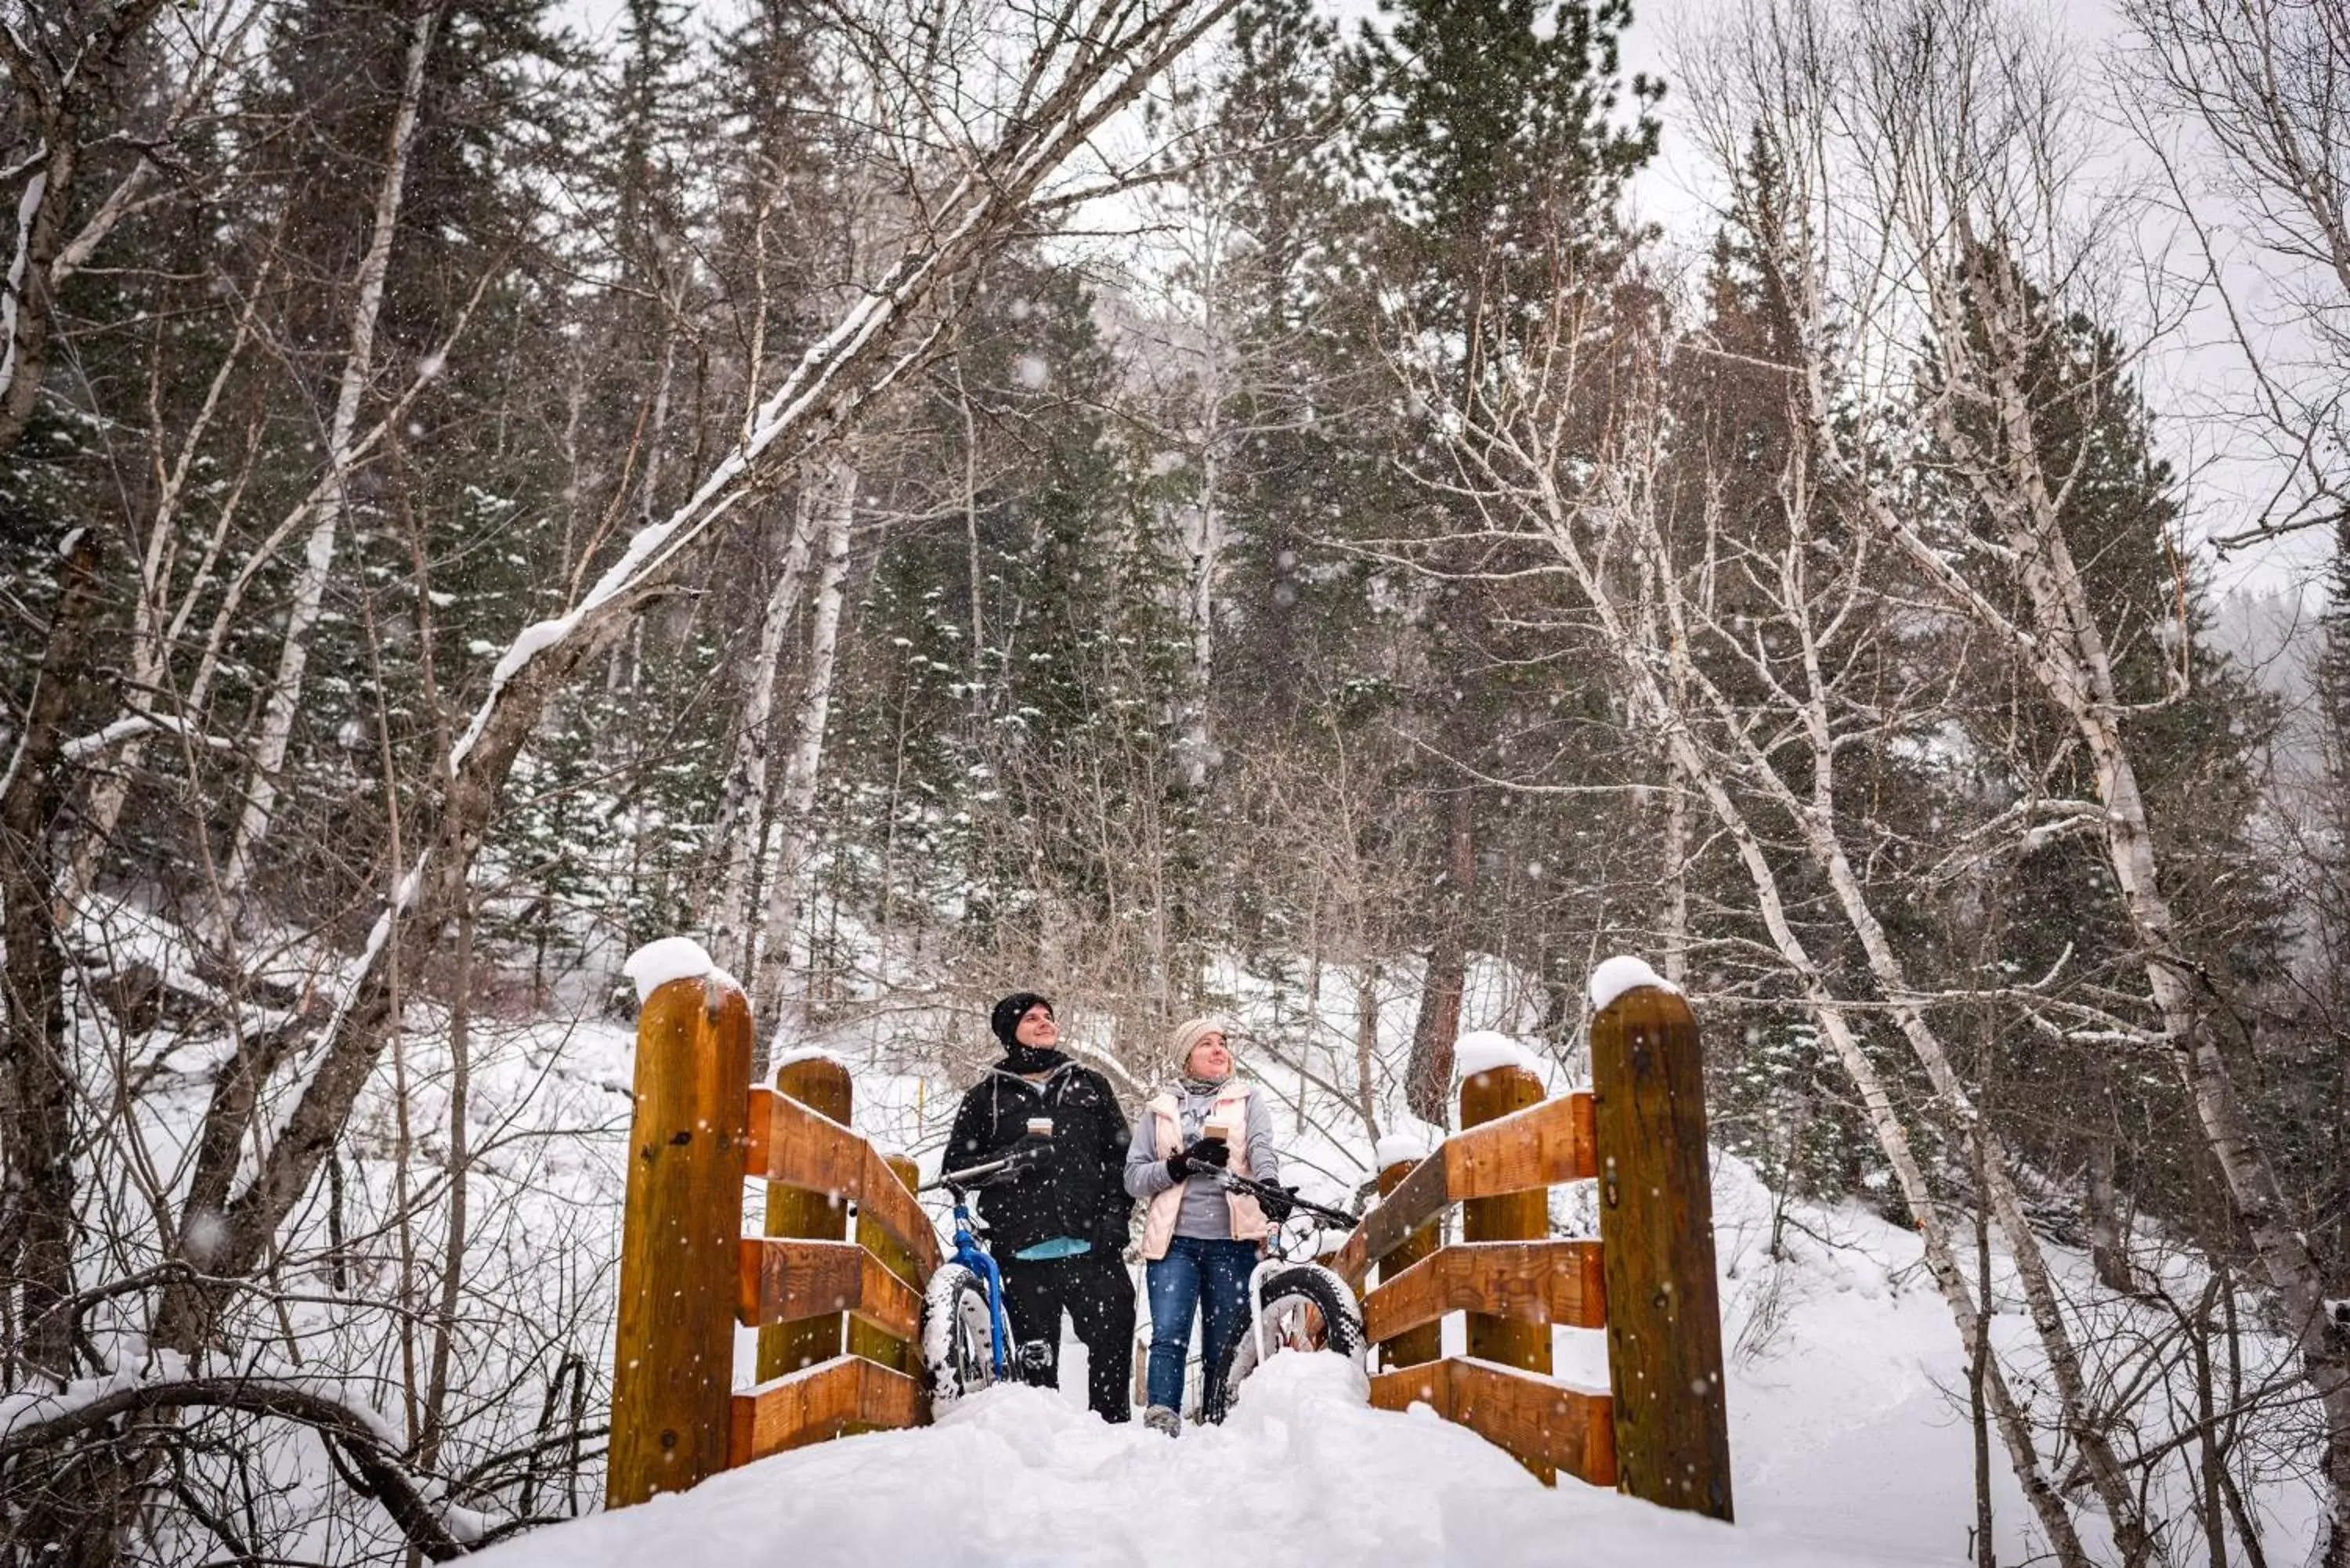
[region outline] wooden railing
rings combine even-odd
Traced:
[[[1534,1074],[1508,1065],[1473,1075],[1461,1086],[1461,1130],[1425,1158],[1380,1171],[1381,1199],[1330,1262],[1358,1293],[1375,1266],[1378,1282],[1363,1300],[1367,1333],[1381,1352],[1371,1400],[1394,1410],[1422,1401],[1505,1449],[1547,1481],[1561,1471],[1665,1505],[1732,1516],[1699,1035],[1679,995],[1645,987],[1618,997],[1594,1020],[1592,1090],[1547,1099]],[[922,1289],[941,1261],[937,1233],[915,1198],[911,1161],[886,1158],[848,1126],[852,1092],[846,1069],[827,1057],[786,1062],[773,1088],[748,1089],[753,1026],[740,990],[687,978],[655,990],[639,1016],[614,1380],[607,1506],[632,1504],[772,1453],[848,1432],[917,1425],[928,1418],[916,1345]],[[1607,1330],[1611,1389],[1581,1389],[1550,1376],[1553,1324]],[[1599,1240],[1550,1236],[1548,1187],[1596,1178],[1599,1184]],[[732,1392],[736,1324],[760,1327],[756,1386]],[[744,1179],[766,1182],[764,1236],[740,1235]],[[1466,1356],[1441,1355],[1440,1320],[1467,1313]],[[1442,1245],[1442,1220],[1461,1205],[1461,1241]]]
[[[1375,1263],[1380,1277],[1364,1300],[1367,1335],[1381,1348],[1372,1403],[1396,1410],[1421,1401],[1505,1449],[1546,1481],[1561,1471],[1661,1504],[1731,1520],[1732,1509],[1700,1042],[1692,1014],[1679,994],[1645,986],[1627,992],[1599,1012],[1592,1028],[1593,1089],[1547,1099],[1533,1073],[1508,1064],[1473,1075],[1461,1085],[1461,1130],[1420,1161],[1399,1161],[1379,1173],[1383,1198],[1331,1262],[1358,1292]],[[1608,1392],[1576,1387],[1552,1377],[1551,1325],[1607,1330],[1610,1381]],[[1599,1180],[1599,1240],[1551,1238],[1546,1189],[1557,1182]],[[1438,1338],[1442,1317],[1467,1312],[1467,1355],[1443,1358]],[[1462,1206],[1461,1241],[1440,1245],[1442,1218],[1455,1202]]]
[[[749,1088],[753,1026],[740,990],[682,978],[656,989],[639,1014],[606,1505],[616,1508],[691,1487],[716,1471],[848,1431],[918,1425],[928,1418],[917,1345],[922,1289],[941,1260],[936,1231],[915,1198],[912,1161],[887,1158],[847,1126],[852,1094],[847,1071],[830,1058],[803,1058],[777,1069],[775,1088]],[[756,1386],[732,1392],[736,1324],[760,1327]],[[765,1235],[740,1235],[744,1179],[767,1183]]]

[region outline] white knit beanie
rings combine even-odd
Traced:
[[[1176,1027],[1171,1037],[1172,1066],[1179,1076],[1186,1073],[1191,1052],[1204,1037],[1211,1033],[1222,1035],[1229,1049],[1239,1031],[1229,1020],[1218,1015],[1203,1015],[1188,1020]]]

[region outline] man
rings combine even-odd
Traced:
[[[1047,1155],[1014,1181],[986,1189],[982,1201],[1014,1336],[1024,1346],[1042,1345],[1038,1373],[1048,1385],[1056,1379],[1062,1314],[1066,1310],[1088,1354],[1088,1406],[1107,1421],[1130,1418],[1134,1290],[1121,1254],[1128,1241],[1131,1203],[1122,1181],[1130,1129],[1107,1079],[1055,1049],[1058,1036],[1051,1002],[1036,993],[1016,992],[994,1003],[990,1028],[1007,1054],[965,1096],[957,1112],[943,1162],[949,1171],[979,1164],[1028,1139],[1031,1119],[1051,1120]]]

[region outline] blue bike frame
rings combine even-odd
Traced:
[[[953,1201],[952,1262],[965,1266],[980,1278],[985,1288],[991,1316],[992,1335],[991,1353],[993,1376],[999,1381],[1005,1378],[1011,1363],[1007,1348],[1013,1342],[1003,1304],[1001,1271],[991,1255],[977,1246],[968,1199],[957,1192]]]

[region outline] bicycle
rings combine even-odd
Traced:
[[[1328,1352],[1358,1358],[1366,1344],[1360,1309],[1354,1293],[1340,1275],[1315,1261],[1324,1230],[1353,1231],[1357,1217],[1298,1198],[1292,1189],[1228,1171],[1221,1173],[1224,1189],[1244,1193],[1289,1214],[1269,1228],[1266,1256],[1251,1271],[1249,1326],[1222,1351],[1201,1392],[1212,1420],[1237,1398],[1242,1383],[1274,1355],[1284,1352]],[[1304,1216],[1311,1225],[1294,1234],[1285,1229],[1289,1217]],[[1296,1251],[1310,1241],[1316,1251],[1301,1257]]]
[[[943,1173],[920,1189],[945,1189],[952,1199],[951,1255],[932,1273],[923,1302],[920,1345],[934,1408],[1005,1379],[1016,1371],[1021,1381],[1041,1382],[1049,1347],[1016,1345],[1004,1309],[1001,1271],[985,1246],[986,1226],[973,1216],[971,1195],[974,1190],[1016,1178],[1047,1154],[1044,1147],[1028,1147],[962,1170]]]

